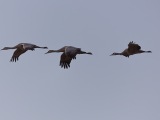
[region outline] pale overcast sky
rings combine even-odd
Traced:
[[[21,42],[32,43],[42,46],[48,46],[49,49],[58,49],[66,45],[69,45],[82,48],[82,50],[92,52],[93,56],[87,55],[78,55],[76,60],[72,61],[70,69],[64,70],[59,66],[60,54],[56,53],[45,55],[44,53],[48,50],[38,49],[35,52],[29,51],[22,55],[16,63],[9,62],[14,50],[0,51],[0,71],[1,75],[0,80],[0,120],[160,120],[160,78],[159,67],[160,56],[159,52],[160,36],[160,0],[0,0],[0,47],[13,46]],[[108,56],[114,52],[120,52],[125,49],[130,41],[134,41],[140,45],[143,50],[151,50],[152,54],[142,54],[131,56],[128,58],[121,56]]]

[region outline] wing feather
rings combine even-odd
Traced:
[[[27,51],[28,50],[16,49],[14,52],[10,61],[13,62],[19,61],[18,60],[20,55],[21,55]]]
[[[129,43],[128,46],[128,51],[132,53],[134,53],[140,50],[141,48],[137,43],[136,45],[133,41]]]
[[[61,56],[60,62],[60,66],[64,68],[64,69],[68,69],[70,66],[70,62],[71,64],[72,59],[76,59],[76,56],[72,57],[67,56],[64,52]]]

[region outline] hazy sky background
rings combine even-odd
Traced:
[[[72,61],[70,69],[64,70],[59,66],[60,54],[57,53],[45,55],[46,50],[41,49],[37,49],[33,52],[29,51],[24,54],[20,57],[18,62],[14,63],[9,62],[14,50],[0,51],[0,71],[1,75],[0,80],[0,120],[160,120],[160,63],[159,65],[160,57],[159,51],[160,37],[160,0],[0,0],[0,47],[13,46],[22,42],[34,43],[40,46],[48,46],[49,49],[58,49],[66,45],[71,45],[76,47],[80,47],[85,51],[93,52],[93,56],[87,55],[79,55],[76,60]],[[119,56],[110,57],[109,55],[114,52],[120,52],[125,49],[130,41],[134,41],[142,46],[142,50],[151,50],[153,54],[145,54],[130,56],[130,58]]]

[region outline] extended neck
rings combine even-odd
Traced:
[[[139,50],[138,54],[139,53],[151,53],[151,51],[147,51]]]
[[[16,45],[15,47],[5,47],[2,49],[0,50],[7,50],[12,49],[16,49]]]
[[[122,55],[122,53],[114,53],[111,55]]]
[[[145,53],[153,53],[150,51],[145,51]]]
[[[77,54],[87,54],[92,55],[92,53],[90,52],[81,51]]]
[[[56,52],[65,52],[60,49],[58,50],[50,50],[46,53],[45,54]]]
[[[122,53],[115,53],[115,55],[122,55]]]
[[[61,52],[63,51],[57,50],[51,50],[48,52]]]
[[[33,48],[37,48],[48,49],[48,47],[44,47],[36,46]]]

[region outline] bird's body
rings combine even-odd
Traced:
[[[151,51],[147,51],[141,50],[141,48],[137,43],[136,45],[133,41],[128,44],[128,48],[123,51],[124,52],[119,53],[115,53],[111,54],[111,56],[114,55],[122,55],[126,57],[129,57],[131,55],[143,53],[151,53]]]
[[[65,46],[60,49],[58,50],[50,50],[45,54],[55,52],[63,52],[60,59],[60,66],[64,68],[65,69],[66,67],[66,69],[71,66],[70,65],[72,59],[76,59],[76,55],[79,54],[88,54],[92,55],[92,53],[91,52],[87,52],[81,51],[81,48],[77,48],[72,46]]]
[[[18,44],[18,46],[22,46],[24,50],[34,50],[36,45],[28,43],[22,43]]]
[[[14,52],[10,61],[13,62],[15,62],[20,58],[18,57],[27,51],[30,50],[34,51],[32,50],[35,50],[35,48],[40,48],[47,49],[47,47],[40,47],[34,44],[26,43],[19,43],[19,44],[13,47],[4,47],[2,50],[16,49]]]

